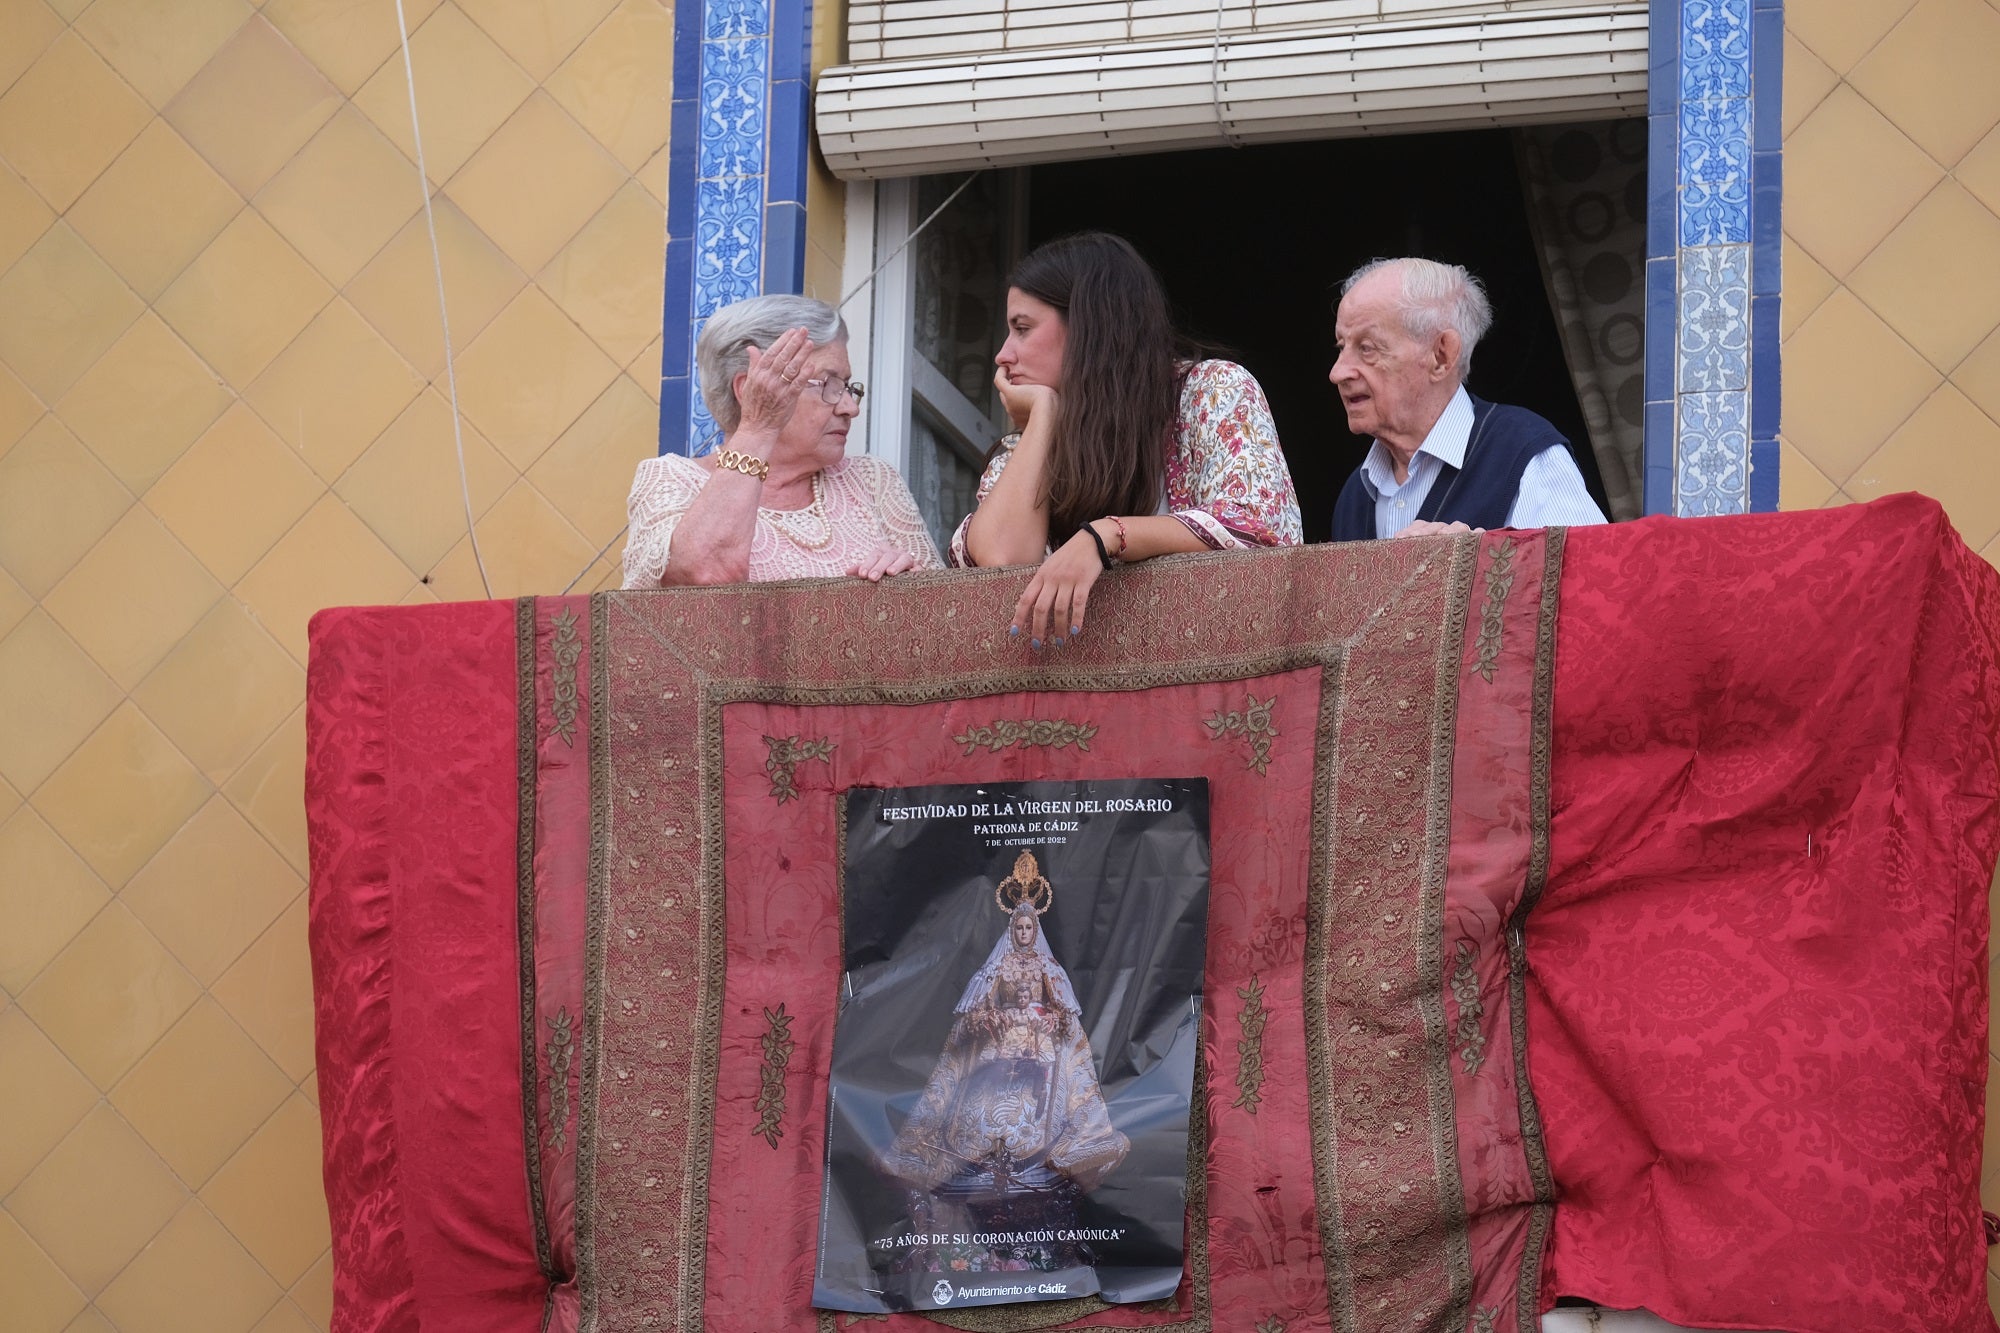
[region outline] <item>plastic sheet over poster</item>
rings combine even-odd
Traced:
[[[842,987],[833,1050],[815,1302],[821,1309],[886,1312],[1095,1297],[1120,1304],[1169,1298],[1182,1280],[1190,1113],[1197,1055],[1210,868],[1207,782],[1200,778],[855,789],[845,797]]]

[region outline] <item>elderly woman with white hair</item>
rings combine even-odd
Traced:
[[[1474,347],[1492,323],[1492,310],[1480,281],[1464,268],[1419,258],[1374,260],[1345,279],[1336,320],[1337,358],[1328,375],[1340,394],[1351,432],[1372,437],[1371,449],[1336,500],[1332,536],[1340,541],[1490,529],[1602,524],[1606,519],[1590,496],[1566,438],[1552,424],[1528,409],[1488,402],[1469,394],[1464,385]]]
[[[669,454],[640,462],[628,501],[629,533],[624,558],[624,586],[628,589],[811,577],[855,576],[875,580],[905,571],[943,567],[906,484],[894,468],[874,458],[845,456],[848,431],[858,414],[864,386],[851,380],[846,326],[835,308],[803,296],[765,295],[733,303],[710,317],[696,345],[703,397],[722,432],[721,449],[701,459]]]

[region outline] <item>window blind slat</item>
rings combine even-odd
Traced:
[[[1079,43],[1037,51],[986,49],[973,59],[942,57],[851,64],[826,71],[818,82],[814,114],[824,156],[838,175],[863,178],[1127,152],[1446,127],[1540,123],[1567,116],[1644,114],[1648,30],[1643,0],[1564,6],[1536,3],[1466,22],[1429,21],[1295,29],[1179,40]],[[953,40],[943,35],[906,38],[903,47]]]
[[[973,57],[999,50],[1164,36],[1214,36],[1219,15],[1224,34],[1261,33],[1290,27],[1325,25],[1380,28],[1411,24],[1517,18],[1577,8],[1577,0],[999,0],[860,0],[849,8],[850,39],[863,25],[880,25],[879,33],[869,34],[895,47],[904,39],[923,39],[924,51]],[[936,39],[955,36],[958,45],[946,46]],[[1116,38],[1101,35],[1123,25]]]

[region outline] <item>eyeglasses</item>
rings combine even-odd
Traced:
[[[844,396],[851,394],[858,407],[863,400],[866,392],[863,382],[853,380],[828,378],[805,379],[804,384],[817,390],[823,403],[830,406],[838,404]]]

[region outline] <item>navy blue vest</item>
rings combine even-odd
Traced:
[[[1461,468],[1442,464],[1416,517],[1421,520],[1464,523],[1474,528],[1503,528],[1518,493],[1521,478],[1530,460],[1548,449],[1569,446],[1565,437],[1549,422],[1529,410],[1471,397],[1475,416]],[[1366,540],[1376,538],[1375,503],[1358,466],[1344,485],[1335,505],[1332,536],[1335,541]]]

